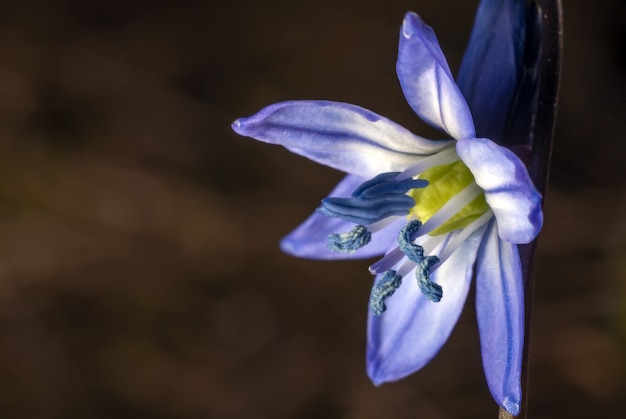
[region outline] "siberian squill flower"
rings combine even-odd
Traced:
[[[484,369],[491,393],[498,404],[514,415],[519,413],[521,396],[520,379],[524,326],[523,281],[517,244],[529,243],[537,236],[542,224],[541,197],[534,187],[523,162],[512,151],[476,134],[474,120],[482,122],[484,132],[501,133],[514,83],[489,79],[489,70],[477,72],[487,48],[472,40],[460,79],[472,100],[492,101],[487,107],[480,102],[473,116],[461,89],[457,86],[434,33],[416,14],[408,13],[401,28],[397,73],[404,95],[415,113],[423,120],[451,136],[450,140],[427,140],[383,117],[352,104],[323,101],[289,101],[268,106],[253,116],[236,120],[232,127],[239,134],[284,147],[313,160],[348,173],[311,217],[282,241],[282,250],[297,256],[322,259],[382,257],[369,268],[376,276],[371,293],[368,325],[367,372],[375,384],[397,380],[423,367],[439,350],[449,336],[463,308],[475,267],[477,313]],[[486,0],[478,17],[491,14],[495,3],[507,4],[497,12],[500,23],[516,17],[519,2]],[[499,89],[507,89],[508,98],[502,99]],[[475,28],[473,38],[482,36]],[[516,55],[497,44],[505,52]]]

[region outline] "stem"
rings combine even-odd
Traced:
[[[548,181],[552,143],[560,77],[562,49],[562,13],[561,0],[535,0],[541,17],[540,24],[541,37],[540,68],[537,105],[534,115],[534,122],[532,130],[532,156],[529,166],[529,173],[539,191],[543,194],[545,203],[545,193]],[[535,241],[527,245],[520,245],[519,248],[525,282],[525,333],[523,355],[522,380],[522,396],[521,411],[517,419],[526,419],[528,410],[529,385],[529,372],[530,326],[534,280],[533,257],[537,242]],[[511,419],[515,417],[500,408],[498,419]]]

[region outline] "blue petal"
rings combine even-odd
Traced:
[[[399,230],[406,221],[402,218],[384,229],[373,234],[371,242],[353,253],[342,253],[330,251],[327,246],[328,234],[349,232],[355,224],[331,217],[323,216],[315,213],[288,235],[282,239],[280,246],[284,252],[298,257],[314,259],[356,259],[367,258],[384,254],[395,242]],[[348,197],[356,187],[367,179],[352,175],[348,175],[340,182],[330,194],[330,196]]]
[[[499,405],[515,416],[519,414],[521,398],[521,387],[520,383],[524,334],[524,295],[522,271],[517,245],[499,239],[495,223],[491,222],[478,254],[476,273],[476,306],[483,364],[489,388],[493,397]]]
[[[518,0],[483,0],[478,9],[473,30],[459,71],[458,84],[472,111],[478,136],[490,138],[497,142],[501,143],[508,111],[521,73],[525,34],[525,12],[526,2]]]
[[[387,309],[382,315],[378,316],[370,312],[368,322],[367,369],[370,378],[376,385],[400,379],[420,369],[434,357],[448,338],[461,312],[468,293],[476,253],[485,229],[481,228],[471,235],[432,275],[432,280],[443,287],[444,295],[440,302],[435,303],[427,299],[419,288],[413,271],[404,277],[402,286],[390,297],[385,301]]]
[[[242,135],[251,137],[264,142],[282,145],[291,151],[315,161],[346,172],[368,178],[383,172],[402,171],[421,157],[429,156],[443,149],[451,141],[434,141],[421,138],[395,123],[370,111],[357,106],[343,103],[326,101],[290,101],[270,105],[251,117],[238,119],[232,125],[233,130]]]
[[[489,139],[476,138],[459,140],[456,146],[457,153],[473,174],[476,182],[485,192],[486,201],[493,211],[496,218],[500,238],[506,241],[518,244],[530,243],[537,235],[542,227],[543,215],[541,205],[542,198],[534,186],[526,168],[522,161],[509,149],[499,146]]]
[[[396,69],[403,92],[409,104],[421,119],[437,128],[445,130],[448,134],[457,139],[476,136],[469,107],[456,84],[433,31],[430,27],[425,24],[416,13],[408,13],[405,17],[401,31],[398,58]]]

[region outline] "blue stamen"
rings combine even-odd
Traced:
[[[337,218],[357,224],[368,225],[382,220],[388,217],[408,215],[411,208],[415,206],[415,200],[406,193],[412,189],[425,187],[429,184],[427,180],[409,178],[400,180],[396,180],[400,172],[389,172],[380,174],[373,178],[360,184],[353,192],[350,198],[340,198],[330,197],[322,200],[322,205],[315,211],[322,215]]]
[[[384,300],[392,295],[400,286],[402,282],[402,277],[396,274],[396,271],[392,270],[388,270],[373,286],[370,298],[370,308],[373,314],[377,315],[381,315],[387,308],[384,302]]]
[[[437,256],[424,256],[424,248],[412,242],[415,237],[422,224],[417,220],[412,220],[405,225],[401,230],[398,237],[399,247],[409,260],[417,264],[416,269],[416,277],[418,285],[422,293],[430,300],[434,302],[439,302],[443,294],[443,290],[441,286],[431,281],[429,277],[430,268],[440,260]]]
[[[399,234],[398,239],[399,246],[403,253],[413,262],[419,264],[424,259],[424,251],[422,247],[412,242],[415,237],[414,237],[422,224],[419,220],[411,220],[402,228]]]
[[[443,290],[441,286],[431,281],[429,275],[430,268],[440,260],[437,256],[425,256],[416,268],[416,276],[418,285],[422,293],[430,300],[434,302],[439,302],[443,295]]]
[[[411,209],[415,204],[415,200],[411,197],[407,195],[392,195],[375,199],[349,198],[338,198],[330,197],[322,200],[322,205],[315,211],[323,215],[337,218],[357,224],[368,225],[382,220],[388,217],[393,216],[408,215]]]
[[[366,199],[370,199],[392,195],[405,195],[409,190],[417,188],[425,188],[428,184],[428,180],[410,178],[397,181],[395,179],[401,172],[388,172],[386,173],[382,173],[358,186],[352,193],[352,197]]]
[[[378,274],[386,271],[390,269],[404,258],[405,255],[399,247],[397,247],[391,251],[387,254],[381,259],[370,266],[369,270],[371,274]]]
[[[364,225],[357,225],[349,232],[334,234],[330,234],[327,239],[327,243],[328,249],[335,252],[352,253],[369,243],[371,239],[371,234]]]

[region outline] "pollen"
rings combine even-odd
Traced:
[[[348,253],[352,253],[369,243],[371,240],[371,234],[364,225],[356,225],[351,231],[337,234],[330,234],[327,239],[327,245],[330,251]]]
[[[387,270],[384,275],[377,280],[372,289],[370,300],[370,310],[376,315],[381,315],[387,308],[384,302],[384,300],[392,295],[400,286],[402,282],[402,276],[398,275],[395,270]]]

